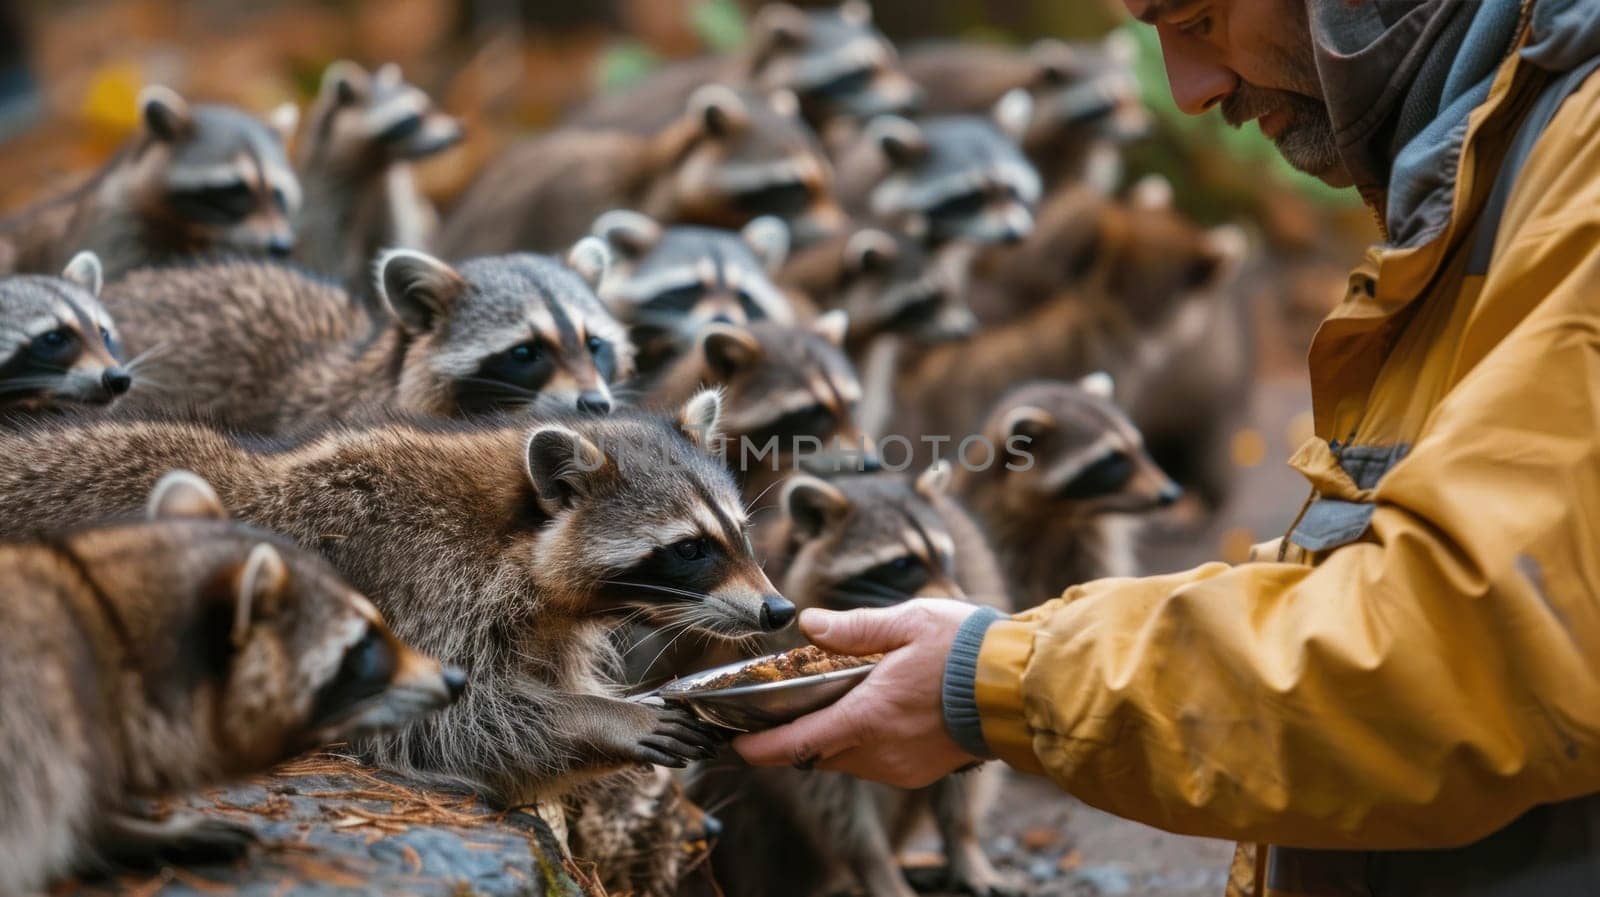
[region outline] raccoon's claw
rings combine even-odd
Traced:
[[[717,734],[683,710],[674,708],[661,711],[652,732],[639,740],[639,747],[660,755],[668,761],[651,760],[659,765],[681,768],[691,761],[711,759],[719,750],[720,740]]]

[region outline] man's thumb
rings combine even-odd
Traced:
[[[817,645],[835,653],[861,655],[885,652],[902,647],[910,641],[905,634],[903,608],[864,609],[845,612],[811,609],[802,612],[799,623],[804,634]]]

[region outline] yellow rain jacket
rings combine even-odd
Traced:
[[[1276,846],[1239,850],[1228,894],[1243,897],[1360,897],[1600,893],[1600,797],[1600,730],[1600,77],[1549,75],[1513,53],[1496,71],[1487,97],[1467,119],[1448,226],[1420,247],[1370,250],[1341,305],[1320,327],[1309,356],[1316,434],[1290,461],[1312,483],[1312,498],[1271,562],[1206,566],[1177,575],[1089,583],[988,630],[978,661],[975,691],[984,737],[1001,760],[1046,775],[1092,806],[1167,830]]]

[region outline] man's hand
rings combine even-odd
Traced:
[[[733,746],[750,764],[766,766],[791,765],[837,771],[904,788],[923,787],[978,759],[962,750],[947,734],[943,719],[941,693],[946,659],[959,627],[978,608],[953,600],[918,599],[889,608],[841,613],[810,609],[798,621],[803,633],[822,648],[838,653],[857,655],[885,652],[886,656],[867,678],[835,704],[774,730],[738,737]]]

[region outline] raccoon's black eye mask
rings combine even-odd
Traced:
[[[734,199],[740,209],[750,214],[771,214],[786,218],[798,217],[808,210],[812,201],[812,192],[810,187],[801,180],[775,183],[739,193]]]
[[[28,345],[28,354],[38,367],[53,368],[65,368],[77,359],[83,348],[79,336],[75,331],[62,327],[38,335]]]
[[[361,702],[384,692],[388,687],[396,671],[398,659],[389,640],[369,624],[362,638],[347,648],[337,672],[333,678],[319,689],[314,699],[312,713],[313,727],[334,720]]]
[[[241,180],[230,184],[172,191],[168,194],[169,202],[175,212],[184,218],[203,224],[223,225],[231,224],[249,216],[259,205],[255,190]]]
[[[876,73],[872,67],[865,67],[855,70],[844,72],[807,90],[810,95],[827,100],[842,100],[854,97],[867,91]]]
[[[410,139],[422,130],[425,122],[420,114],[414,114],[402,118],[391,124],[378,135],[378,140],[387,143],[401,142]]]
[[[525,403],[535,398],[554,373],[557,365],[555,353],[540,340],[530,340],[493,355],[483,361],[475,375],[459,381],[456,385],[457,404],[468,413],[481,413]]]
[[[825,437],[833,432],[838,424],[838,418],[834,411],[818,404],[788,412],[771,423],[748,435],[758,446],[772,439],[785,440],[801,436]]]
[[[633,566],[607,579],[602,593],[618,605],[648,601],[661,604],[698,602],[727,578],[732,561],[719,543],[709,538],[694,537],[680,540],[670,545],[658,547]]]
[[[1122,489],[1132,476],[1134,469],[1133,461],[1126,453],[1114,450],[1091,464],[1058,491],[1057,497],[1066,500],[1086,500],[1114,493]]]
[[[832,588],[828,604],[835,609],[846,609],[889,606],[908,599],[922,589],[932,580],[934,572],[924,560],[908,554],[877,565],[864,572],[839,583]]]

